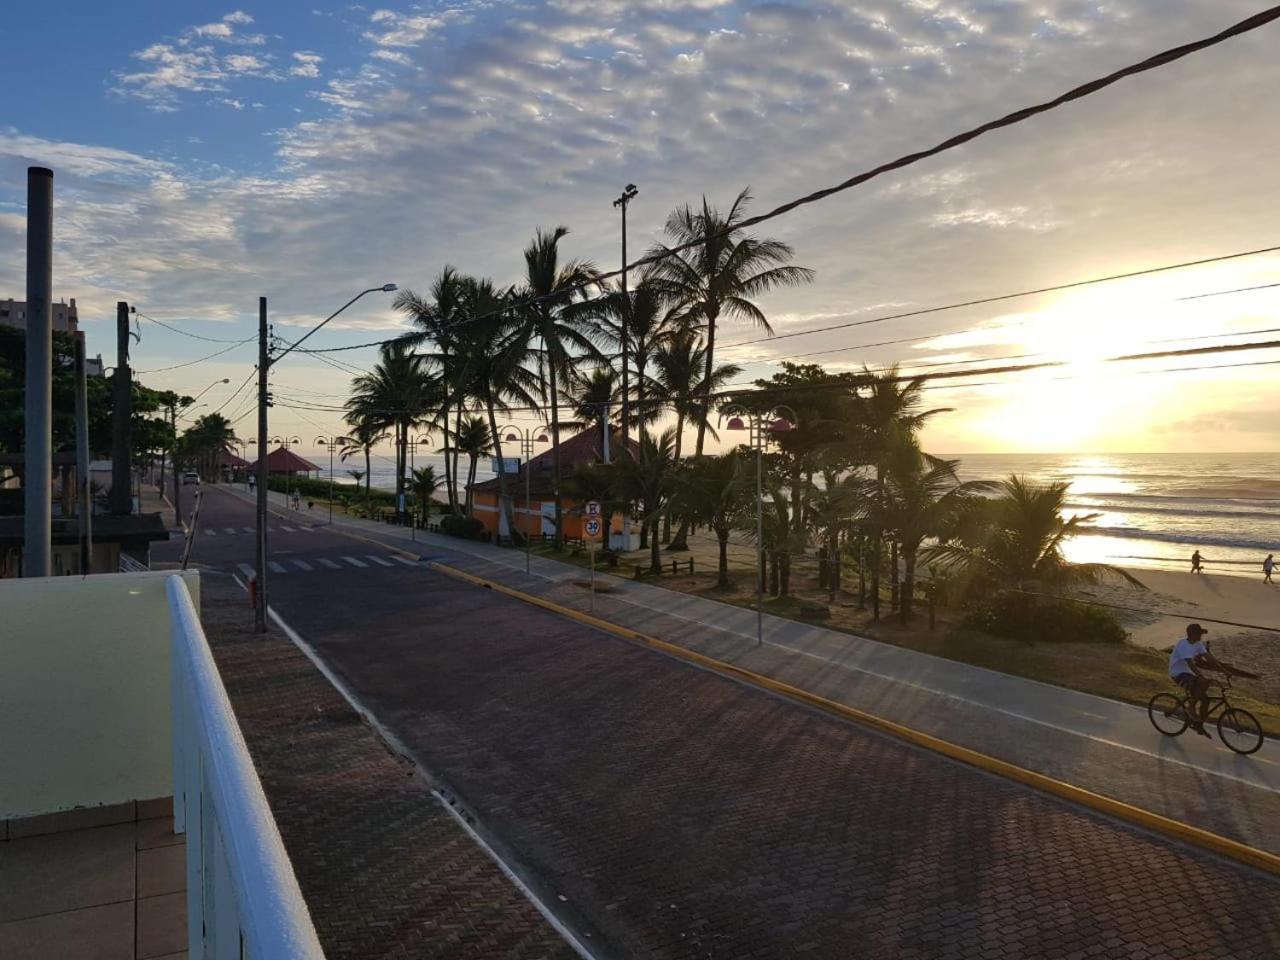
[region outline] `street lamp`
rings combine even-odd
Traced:
[[[749,431],[749,442],[755,449],[756,461],[757,565],[756,585],[757,647],[763,644],[762,610],[763,582],[765,573],[762,524],[763,474],[763,450],[776,435],[790,430],[798,418],[793,410],[785,405],[775,405],[769,413],[752,411],[738,405],[728,405],[724,411],[733,414],[726,424],[726,429],[733,431]],[[790,420],[776,415],[783,411],[790,415]]]
[[[620,331],[622,374],[622,405],[621,428],[624,449],[626,447],[629,431],[629,344],[630,332],[629,325],[631,304],[628,292],[627,269],[627,209],[629,204],[638,194],[638,189],[635,184],[628,183],[621,195],[613,201],[613,206],[621,210],[621,259],[622,263],[621,282],[624,309]]]
[[[266,565],[268,553],[267,524],[267,449],[269,397],[268,376],[271,368],[321,328],[365,295],[376,292],[393,292],[398,289],[395,283],[387,283],[377,287],[371,287],[360,292],[319,323],[299,340],[289,345],[284,351],[273,357],[269,348],[269,327],[267,319],[267,297],[259,297],[258,429],[259,452],[258,479],[261,488],[258,492],[256,510],[257,519],[256,542],[256,600],[254,618],[254,631],[259,634],[267,632],[268,586]]]
[[[321,436],[314,439],[316,444],[328,450],[330,463],[329,470],[329,524],[333,524],[334,480],[334,467],[333,456],[336,449],[341,445],[342,437],[333,436],[327,437]]]
[[[284,450],[286,454],[286,465],[287,463],[287,455],[291,446],[300,445],[302,441],[296,436],[287,436],[283,437],[271,437],[271,442],[280,445]],[[290,489],[291,471],[285,470],[286,482],[286,505],[287,507],[290,495]]]
[[[407,437],[405,442],[407,447],[410,461],[410,481],[412,484],[415,471],[414,455],[418,446],[432,446],[432,441],[430,436],[424,434],[416,438]],[[410,512],[411,541],[416,541],[416,509]],[[429,512],[429,499],[425,509]]]
[[[521,428],[511,424],[499,429],[506,434],[501,439],[507,442],[519,442],[521,446],[522,465],[525,476],[526,496],[526,517],[531,505],[530,483],[531,471],[528,466],[532,458],[535,443],[548,443],[549,439],[543,429]],[[526,546],[526,574],[531,572],[531,536],[527,531],[524,535]],[[497,442],[497,457],[502,458],[501,442]],[[501,517],[501,507],[498,515]]]

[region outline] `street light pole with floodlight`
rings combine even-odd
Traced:
[[[498,429],[500,434],[505,434],[501,439],[507,442],[519,442],[521,447],[521,455],[523,459],[522,468],[525,475],[526,497],[526,516],[529,515],[531,500],[530,484],[531,472],[529,465],[532,458],[535,443],[546,443],[550,440],[541,428],[521,428],[514,425],[508,425]],[[526,550],[526,574],[531,572],[531,534],[527,531],[524,535]],[[497,457],[502,458],[501,440],[497,444]],[[502,515],[499,510],[499,522]]]
[[[775,405],[767,412],[753,411],[739,405],[727,405],[723,412],[733,414],[725,425],[727,430],[736,431],[749,430],[749,443],[756,449],[757,564],[756,579],[757,647],[763,644],[763,620],[762,607],[765,570],[763,543],[762,507],[763,493],[763,451],[776,434],[789,431],[798,420],[794,410],[785,405]],[[790,421],[778,415],[783,411],[790,415]]]
[[[429,446],[434,445],[429,435],[424,434],[416,438],[409,437],[405,440],[408,448],[410,471],[409,481],[412,486],[415,473],[414,455],[418,446]],[[416,541],[416,510],[410,512],[411,541]],[[429,515],[429,498],[424,508]]]
[[[280,437],[272,437],[271,442],[280,445],[285,452],[285,462],[288,466],[288,454],[291,446],[300,445],[302,441],[296,436],[291,436]],[[292,472],[286,469],[285,473],[286,479],[286,508],[289,504],[290,488],[290,483]]]
[[[623,309],[620,327],[622,377],[622,391],[621,430],[624,449],[626,448],[629,434],[629,347],[630,334],[631,303],[628,291],[627,260],[627,211],[629,203],[638,195],[638,189],[635,184],[628,183],[620,196],[613,201],[613,206],[621,210],[621,287],[623,299]]]

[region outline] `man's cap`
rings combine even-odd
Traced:
[[[1187,628],[1188,637],[1193,634],[1198,635],[1203,635],[1209,632],[1198,623],[1191,623]]]

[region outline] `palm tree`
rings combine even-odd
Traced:
[[[563,508],[559,485],[560,475],[559,384],[575,360],[574,350],[596,360],[603,359],[592,339],[599,336],[598,329],[579,311],[565,311],[598,273],[593,263],[585,260],[560,261],[559,242],[569,232],[567,227],[559,226],[549,232],[538,229],[532,242],[524,251],[525,269],[524,285],[516,297],[521,300],[535,300],[523,313],[527,328],[522,334],[526,339],[536,335],[542,343],[538,363],[541,394],[550,403],[552,447],[552,478],[555,507],[555,541],[558,548],[563,542],[562,519]]]
[[[421,505],[424,521],[429,518],[431,498],[439,488],[442,480],[436,475],[433,465],[414,468],[412,472],[412,488],[414,495]]]
[[[572,418],[562,421],[562,426],[579,431],[594,426],[602,432],[607,419],[617,420],[617,375],[611,367],[596,367],[589,376],[571,370],[561,398],[571,409]]]
[[[469,416],[460,423],[457,431],[454,435],[454,444],[458,453],[465,453],[470,458],[465,489],[465,513],[471,515],[473,507],[473,493],[471,488],[475,483],[478,462],[479,458],[493,452],[493,445],[489,427],[480,416]]]
[[[753,300],[772,289],[811,281],[814,271],[790,264],[794,251],[782,241],[745,236],[740,226],[751,198],[748,187],[741,190],[725,216],[709,204],[704,194],[700,210],[687,204],[674,210],[664,226],[671,245],[657,244],[648,255],[663,257],[655,262],[652,276],[668,297],[681,304],[681,318],[687,325],[701,329],[705,336],[705,355],[702,388],[702,407],[709,410],[717,323],[722,315],[746,320],[768,333],[773,332],[764,314]],[[704,448],[706,417],[700,421],[695,453],[700,456]],[[686,250],[672,251],[685,244],[694,244]]]
[[[717,587],[729,588],[727,546],[731,531],[740,517],[749,513],[754,501],[752,478],[749,470],[745,469],[740,452],[736,449],[722,455],[695,458],[676,473],[671,511],[693,523],[705,525],[715,532],[719,547],[719,557]]]
[[[658,536],[658,523],[670,494],[676,462],[674,458],[674,430],[668,429],[656,438],[645,432],[639,439],[638,449],[623,448],[616,462],[617,474],[617,490],[621,498],[635,504],[641,516],[642,530],[647,527],[652,534],[649,545],[651,550],[650,572],[661,573]]]
[[[220,413],[210,413],[199,418],[184,433],[182,439],[183,452],[197,461],[199,471],[206,480],[213,478],[216,473],[218,460],[221,455],[231,449],[232,444],[237,438],[231,423]]]
[[[635,287],[625,294],[621,289],[611,289],[603,297],[575,306],[583,308],[602,322],[606,346],[620,353],[624,337],[628,343],[631,365],[635,374],[633,391],[635,406],[630,412],[629,421],[636,423],[640,431],[660,416],[659,406],[647,404],[651,383],[648,371],[657,350],[677,336],[682,329],[678,308],[672,306],[661,285],[646,272]],[[630,403],[633,397],[629,396],[625,399]]]
[[[1090,583],[1111,574],[1140,587],[1144,584],[1121,568],[1099,563],[1077,564],[1065,560],[1063,544],[1078,533],[1099,514],[1062,516],[1069,485],[1066,481],[1037,484],[1014,474],[995,485],[999,496],[985,504],[983,521],[976,530],[961,531],[957,541],[927,548],[924,557],[946,571],[959,570],[981,581],[992,582],[999,587],[1018,589],[1037,585],[1054,590],[1080,583]]]
[[[465,279],[452,265],[445,265],[431,285],[428,298],[406,289],[398,293],[394,305],[395,309],[407,314],[416,330],[403,339],[415,347],[429,342],[435,345],[436,351],[426,354],[432,362],[439,365],[441,386],[437,424],[448,439],[450,411],[454,417],[454,436],[459,432],[465,407],[466,396],[459,383],[458,345],[457,332],[454,327],[461,320]],[[444,450],[446,491],[451,512],[456,512],[460,498],[458,488],[458,458],[460,451],[446,442]]]
[[[708,414],[705,399],[707,395],[717,392],[742,372],[741,368],[733,364],[722,364],[713,371],[709,383],[704,381],[705,373],[706,348],[700,344],[695,332],[685,330],[659,344],[654,355],[657,384],[674,409],[677,419],[675,430],[675,458],[678,463],[682,455],[682,441],[686,423],[690,420],[697,422],[700,430],[710,430],[714,438],[716,432],[707,424]],[[682,521],[680,531],[669,549],[686,549],[687,524]],[[664,520],[663,542],[671,540],[669,514]]]
[[[354,479],[358,491],[362,479],[367,475],[367,472],[355,469],[349,469],[345,472]]]
[[[383,441],[387,435],[385,429],[377,419],[367,418],[357,412],[349,412],[346,416],[346,421],[353,431],[351,435],[338,438],[341,447],[340,458],[344,462],[354,455],[363,454],[366,466],[364,472],[348,470],[348,474],[353,475],[360,472],[360,477],[356,477],[357,487],[362,476],[366,482],[365,500],[367,505],[371,496],[371,452],[374,446]]]
[[[469,396],[475,397],[486,411],[493,450],[501,451],[497,419],[497,411],[509,412],[511,400],[536,410],[539,379],[533,368],[538,356],[529,346],[528,325],[506,311],[512,297],[511,291],[497,291],[489,279],[467,279],[463,295],[465,324],[459,328],[458,348],[461,366],[460,381]],[[518,535],[512,501],[508,495],[507,480],[503,458],[499,455],[497,459],[500,504],[505,513],[508,530],[513,539]]]
[[[830,599],[834,600],[841,583],[840,556],[841,533],[848,530],[852,523],[866,516],[873,500],[874,483],[854,474],[840,475],[836,469],[824,469],[822,489],[813,492],[809,499],[806,519],[813,529],[823,540],[826,560],[825,578],[820,574],[820,586],[826,586]]]
[[[427,357],[413,351],[412,347],[403,341],[393,341],[381,347],[378,361],[371,372],[356,377],[352,382],[353,393],[345,405],[349,412],[394,432],[396,452],[396,510],[403,510],[409,432],[424,419],[439,396],[440,382],[430,377],[426,370]]]

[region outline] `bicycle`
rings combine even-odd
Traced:
[[[1264,741],[1261,725],[1254,715],[1242,708],[1229,704],[1228,694],[1231,684],[1229,675],[1222,680],[1213,679],[1209,684],[1219,686],[1219,696],[1210,696],[1206,722],[1218,714],[1216,725],[1219,737],[1225,746],[1238,754],[1249,755],[1260,749]],[[1192,715],[1188,696],[1162,692],[1154,695],[1149,701],[1148,714],[1152,725],[1163,735],[1173,737],[1181,735],[1189,726]]]

